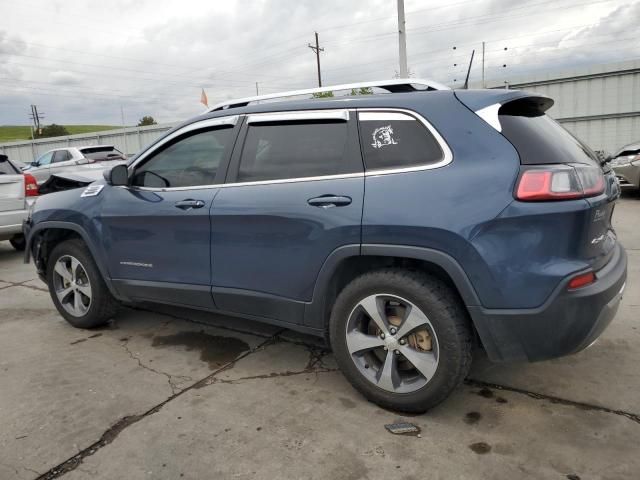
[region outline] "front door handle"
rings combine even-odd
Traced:
[[[205,203],[204,201],[200,200],[188,199],[184,199],[186,200],[179,201],[175,203],[175,207],[176,207],[183,210],[187,210],[200,208],[204,207]]]
[[[345,206],[350,205],[352,201],[351,197],[345,196],[327,195],[323,195],[323,196],[312,198],[307,201],[309,205],[323,208],[327,208]]]

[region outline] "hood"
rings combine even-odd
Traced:
[[[94,182],[103,178],[102,170],[97,171],[84,171],[80,174],[76,173],[62,173],[51,175],[38,189],[39,194],[42,195],[67,190],[84,187]]]

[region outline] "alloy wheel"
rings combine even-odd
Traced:
[[[392,393],[412,393],[425,386],[435,375],[439,358],[438,340],[432,325],[427,316],[413,303],[396,295],[376,294],[362,299],[352,311],[346,325],[346,343],[352,360],[362,375],[379,388]]]
[[[92,297],[91,285],[87,273],[85,269],[78,259],[70,255],[64,255],[56,261],[53,273],[53,286],[57,299],[64,309],[71,315],[78,317],[84,316],[88,311],[91,305]]]

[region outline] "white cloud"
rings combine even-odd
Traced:
[[[75,73],[62,70],[57,71],[52,71],[49,75],[49,80],[52,85],[76,85],[82,83],[82,79],[81,76]]]
[[[256,81],[262,93],[316,86],[315,56],[307,46],[316,30],[320,35],[323,83],[330,84],[389,78],[398,70],[395,0],[312,1],[250,0],[225,1],[201,0],[162,1],[150,0],[110,0],[87,2],[80,0],[55,0],[45,3],[23,0],[0,5],[0,124],[27,123],[25,112],[31,102],[41,106],[51,122],[120,124],[120,107],[124,107],[126,123],[134,124],[142,115],[153,115],[159,122],[179,120],[201,113],[200,88],[205,88],[211,101],[254,94]],[[500,78],[536,70],[557,68],[588,62],[608,62],[640,55],[636,34],[639,3],[619,0],[530,0],[515,3],[510,0],[430,2],[406,0],[409,64],[416,76],[430,77],[443,83],[462,82],[472,48],[479,54],[482,40],[486,41],[487,77]],[[480,61],[475,61],[471,79],[480,77]]]

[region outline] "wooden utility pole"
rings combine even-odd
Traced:
[[[319,39],[318,34],[319,33],[315,32],[315,46],[309,43],[308,47],[315,52],[317,61],[318,86],[322,87],[321,71],[320,62],[320,52],[324,51],[324,48],[320,48],[319,43]]]
[[[482,45],[482,88],[486,88],[485,79],[485,43],[483,40]]]
[[[475,48],[473,51],[472,49],[472,53],[468,69],[464,84],[463,89],[468,89],[469,79],[475,52]]]
[[[408,78],[407,52],[406,47],[405,13],[404,10],[404,0],[398,0],[397,3],[399,43],[399,68],[400,66],[399,74],[400,78]]]

